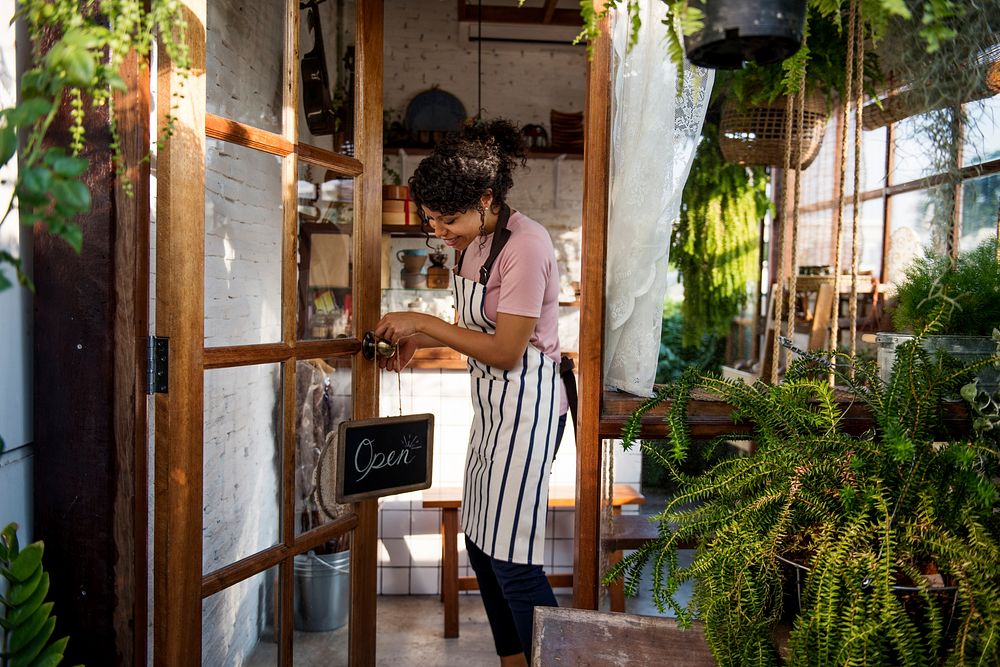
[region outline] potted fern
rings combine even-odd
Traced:
[[[948,306],[947,315],[935,335],[925,336],[922,344],[929,350],[943,352],[962,360],[971,361],[992,355],[998,351],[998,344],[993,335],[996,328],[1000,326],[1000,250],[997,239],[989,239],[973,249],[960,253],[955,260],[935,255],[929,251],[907,266],[904,279],[895,287],[891,308],[893,324],[897,332],[881,332],[877,334],[879,370],[884,380],[891,372],[896,349],[900,344],[913,338],[912,332],[926,328],[943,304]],[[995,396],[1000,388],[1000,372],[989,365],[977,372],[974,390],[981,404],[996,403]],[[992,405],[994,414],[1000,406]]]
[[[625,577],[627,591],[636,591],[644,564],[654,563],[653,597],[661,611],[672,610],[684,626],[699,618],[716,660],[722,665],[877,665],[1000,664],[1000,516],[994,511],[1000,496],[1000,452],[986,432],[957,433],[947,418],[947,401],[977,368],[1000,361],[1000,356],[965,365],[926,352],[922,334],[899,347],[889,383],[881,382],[874,365],[855,361],[855,377],[834,373],[871,415],[871,427],[860,435],[843,428],[844,398],[828,384],[829,355],[794,362],[780,385],[747,384],[691,372],[642,406],[624,430],[625,447],[633,444],[643,411],[669,397],[671,438],[665,446],[644,441],[641,448],[670,471],[680,489],[657,517],[661,536],[622,561],[606,578]],[[692,392],[707,393],[731,404],[735,420],[752,422],[754,455],[727,458],[701,475],[684,476],[678,466],[694,446],[684,418]],[[693,540],[699,544],[692,564],[680,567],[677,546]],[[775,639],[783,617],[790,623],[787,645],[780,649]],[[678,588],[691,580],[695,589],[688,605],[678,602]],[[729,439],[746,439],[746,433],[715,438],[709,446],[717,449]],[[925,333],[935,333],[941,317],[933,319]]]

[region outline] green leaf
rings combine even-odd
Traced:
[[[0,164],[5,164],[15,155],[17,148],[17,137],[14,130],[10,125],[0,129]]]
[[[54,160],[52,166],[54,172],[60,177],[74,179],[79,177],[86,172],[88,165],[88,160],[84,158],[74,157],[61,157]]]
[[[82,250],[82,241],[83,243],[82,228],[74,223],[66,223],[62,230],[60,231],[59,236],[79,254]]]
[[[36,611],[27,618],[23,624],[17,627],[8,633],[9,651],[14,654],[25,648],[28,644],[32,642],[41,630],[43,626],[50,617],[54,603],[48,602],[39,607]]]
[[[63,637],[49,645],[45,650],[36,660],[33,667],[54,667],[60,663],[63,658],[69,639],[68,637]]]
[[[5,274],[1,268],[0,270],[0,292],[10,288],[14,285]],[[0,452],[4,451],[4,444],[1,436],[0,439]],[[0,560],[5,559],[5,555],[6,549],[0,552]]]
[[[12,585],[8,596],[10,604],[15,607],[25,603],[30,598],[34,595],[38,586],[45,580],[47,576],[42,567],[38,567],[32,576],[26,581]]]
[[[19,552],[19,547],[17,535],[18,524],[14,522],[10,522],[0,533],[0,539],[7,548],[9,553],[9,560],[16,558]]]
[[[44,546],[42,542],[35,542],[24,548],[13,561],[10,569],[13,579],[17,582],[25,582],[35,574],[36,570],[40,567]]]
[[[31,124],[44,115],[48,114],[52,109],[52,105],[50,101],[39,97],[26,98],[14,108],[6,110],[8,126],[14,126],[23,127]]]
[[[52,175],[48,168],[37,166],[24,170],[21,176],[21,184],[25,192],[31,196],[44,198],[50,190],[52,183]]]
[[[12,653],[8,663],[8,667],[28,667],[42,652],[54,629],[56,620],[55,617],[50,617],[44,624],[40,631],[35,636],[31,642],[23,648],[20,652]]]
[[[78,180],[70,180],[66,181],[57,181],[52,188],[52,193],[57,203],[61,203],[76,212],[83,212],[89,209],[91,204],[91,199],[89,190],[84,183]],[[69,160],[74,158],[66,158]]]
[[[12,627],[16,626],[24,622],[44,602],[49,590],[49,574],[43,571],[41,578],[34,587],[34,591],[28,599],[19,601],[11,609],[8,614],[8,620]],[[10,603],[14,604],[13,599]]]
[[[83,88],[88,87],[93,83],[97,70],[97,61],[89,50],[75,39],[75,33],[67,33],[67,35],[50,50],[48,57],[49,61],[57,70],[61,70],[68,85]]]
[[[906,19],[910,19],[912,15],[904,0],[882,0],[882,6],[886,11],[887,13],[896,15]]]

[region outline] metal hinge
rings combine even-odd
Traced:
[[[147,340],[147,384],[146,391],[147,395],[168,392],[168,345],[169,339],[165,337],[149,336]]]

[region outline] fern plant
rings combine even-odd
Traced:
[[[11,522],[0,534],[0,574],[7,583],[5,596],[0,599],[4,609],[0,624],[3,629],[3,640],[0,646],[0,663],[4,667],[53,667],[60,664],[69,639],[65,637],[52,641],[56,620],[51,614],[54,603],[45,601],[49,588],[49,575],[44,571],[42,563],[43,543],[37,541],[20,550],[16,534],[17,524]]]
[[[923,350],[919,337],[899,348],[890,383],[882,383],[873,365],[855,361],[855,378],[835,373],[856,400],[868,409],[874,426],[859,435],[842,429],[842,396],[827,383],[830,355],[794,362],[781,384],[748,384],[692,372],[643,405],[625,428],[626,448],[636,442],[641,414],[664,398],[672,401],[667,417],[672,436],[666,447],[643,442],[642,449],[669,470],[681,489],[658,516],[660,537],[621,561],[605,578],[625,577],[627,592],[636,591],[644,565],[653,562],[653,598],[661,611],[672,610],[684,626],[700,618],[713,653],[720,665],[970,665],[1000,664],[1000,514],[994,512],[1000,498],[1000,454],[996,443],[983,436],[949,433],[944,422],[945,397],[953,395],[979,366],[1000,362],[1000,356],[965,366]],[[751,422],[757,450],[752,456],[725,459],[704,474],[685,477],[678,466],[694,445],[684,419],[692,392],[718,397],[733,406],[735,420]],[[792,619],[786,655],[780,654],[772,636],[781,618]],[[694,539],[699,543],[693,562],[684,568],[678,563],[678,545]],[[686,606],[676,599],[679,586],[693,580],[694,595]],[[728,439],[746,439],[746,433],[719,436],[708,445],[719,448]],[[934,333],[941,319],[936,319],[925,333]]]

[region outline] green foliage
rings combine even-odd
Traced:
[[[861,0],[865,32],[872,41],[879,42],[887,33],[891,20],[906,21],[918,27],[922,48],[931,54],[956,36],[955,24],[970,11],[981,11],[972,3],[964,3],[957,0]],[[681,44],[682,36],[693,34],[702,28],[704,15],[700,8],[685,0],[661,0],[667,7],[667,17],[664,22],[668,27],[667,49],[669,58],[677,65],[678,72],[683,72],[684,51]],[[640,24],[638,0],[609,0],[601,11],[595,10],[592,0],[581,0],[581,14],[584,26],[578,38],[587,40],[589,46],[600,33],[600,25],[609,12],[616,9],[623,11],[630,21],[630,46],[637,41]],[[809,14],[833,21],[838,27],[848,11],[849,0],[808,0]],[[810,60],[810,48],[800,50],[784,68],[786,75],[782,85],[788,90],[797,90],[799,78],[806,70],[805,63]],[[827,58],[826,54],[820,53],[817,58]],[[844,70],[840,69],[842,79]]]
[[[905,278],[897,287],[892,321],[898,330],[921,330],[940,312],[943,303],[952,306],[945,314],[946,318],[942,326],[942,333],[953,335],[988,336],[1000,322],[1000,263],[997,259],[997,239],[985,241],[973,250],[961,253],[954,262],[947,257],[935,256],[929,252],[914,261],[905,271]]]
[[[805,80],[807,93],[822,95],[830,106],[835,98],[842,97],[846,90],[847,54],[847,33],[841,16],[836,11],[826,14],[811,4],[804,31],[807,36],[802,47],[793,55],[782,62],[764,66],[749,62],[740,70],[720,71],[716,88],[719,94],[731,95],[742,106],[772,102],[780,96],[794,94],[798,91],[801,81]],[[865,53],[865,86],[868,91],[874,93],[876,84],[881,78],[877,56],[870,51]]]
[[[977,435],[957,436],[944,424],[945,402],[976,368],[1000,361],[1000,356],[962,367],[922,350],[920,337],[898,348],[891,382],[883,384],[873,366],[856,362],[855,379],[836,373],[873,418],[874,427],[859,435],[842,429],[842,404],[827,381],[827,366],[814,360],[796,360],[780,385],[749,384],[691,372],[649,402],[645,409],[667,398],[672,401],[668,415],[672,447],[658,456],[681,488],[657,517],[661,537],[624,559],[605,579],[624,576],[628,592],[635,593],[645,563],[654,565],[653,598],[661,610],[673,609],[682,625],[699,618],[719,665],[776,665],[782,662],[771,635],[781,617],[793,617],[787,665],[1000,665],[1000,516],[994,510],[1000,500],[1000,453],[996,444]],[[686,476],[678,469],[693,445],[685,420],[689,398],[695,391],[717,397],[734,407],[734,421],[752,423],[756,454],[724,460],[702,475]],[[691,540],[699,543],[693,563],[683,568],[678,563],[678,545]],[[681,584],[694,580],[694,595],[688,606],[675,598]],[[801,568],[802,588],[796,594],[794,564]],[[638,432],[634,419],[625,428],[627,439]],[[936,333],[942,323],[934,319],[926,333]],[[747,437],[731,435],[717,437],[715,447],[727,439]]]
[[[717,125],[706,121],[682,198],[680,217],[673,230],[670,257],[681,273],[686,293],[682,308],[684,323],[683,345],[696,345],[705,334],[727,335],[730,322],[745,303],[747,283],[756,279],[758,252],[758,225],[772,205],[767,193],[768,176],[763,168],[750,168],[730,163],[723,158],[719,145]]]
[[[698,339],[694,345],[686,344],[685,340],[689,327],[682,312],[683,305],[673,302],[665,303],[661,329],[660,346],[655,383],[662,384],[678,380],[687,368],[695,368],[701,371],[720,372],[723,359],[725,341],[724,337],[707,332]]]
[[[65,637],[57,640],[52,640],[57,617],[52,616],[53,603],[45,601],[49,588],[49,575],[43,570],[42,557],[44,548],[42,542],[35,542],[20,550],[16,534],[17,525],[12,523],[6,526],[0,535],[0,575],[8,584],[6,598],[0,598],[4,611],[0,624],[3,630],[3,640],[0,644],[0,663],[5,667],[53,667],[61,663],[69,639]]]
[[[82,179],[89,162],[80,156],[86,140],[83,122],[87,111],[113,104],[113,92],[126,89],[118,72],[126,56],[134,50],[141,58],[149,54],[154,38],[158,36],[165,53],[183,73],[188,69],[187,45],[181,38],[186,27],[179,0],[151,0],[147,11],[143,0],[20,0],[15,19],[24,22],[33,45],[33,66],[19,79],[19,104],[0,110],[0,163],[7,164],[18,155],[18,136],[26,137],[19,153],[19,169],[12,196],[0,221],[2,226],[16,209],[23,225],[41,224],[49,233],[63,240],[79,253],[82,248],[82,233],[75,216],[90,210],[91,194]],[[71,120],[69,149],[45,144],[45,137],[62,104],[68,104]],[[12,286],[12,281],[3,274],[4,263],[13,268],[19,284],[32,287],[19,258],[5,251],[0,254],[0,292]],[[113,111],[110,115],[113,146],[119,177],[124,174]],[[160,139],[170,135],[172,125],[171,118]],[[51,43],[46,52],[41,44]]]
[[[683,339],[686,329],[680,303],[668,302],[665,306],[661,329],[660,346],[655,383],[659,385],[675,382],[689,369],[705,372],[719,372],[724,359],[725,338],[715,334],[704,334],[696,345],[685,345]],[[652,487],[669,493],[675,491],[675,483],[659,462],[670,443],[660,440],[642,442],[642,484],[644,488]],[[705,470],[718,459],[723,452],[709,452],[707,448],[696,448],[689,457],[680,463],[680,470],[688,476]]]

